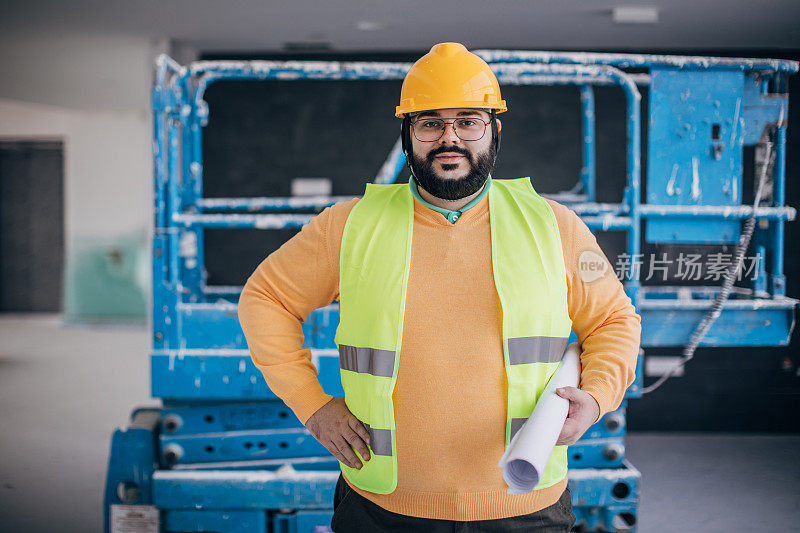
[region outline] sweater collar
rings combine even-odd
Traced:
[[[479,203],[488,192],[492,179],[490,174],[487,179],[481,193],[467,204],[460,209],[455,211],[444,209],[429,203],[420,196],[416,182],[412,175],[409,180],[409,186],[414,198],[418,200],[421,204],[443,215],[447,221],[453,224],[460,218],[462,214]]]

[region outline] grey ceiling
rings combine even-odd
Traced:
[[[287,43],[323,42],[340,51],[428,49],[432,43],[449,40],[461,41],[471,48],[581,49],[726,48],[800,48],[800,0],[663,0],[659,3],[576,0],[458,0],[397,0],[389,2],[304,0],[285,1],[233,0],[226,2],[210,0],[91,0],[61,1],[50,0],[4,1],[0,4],[0,31],[6,39],[22,33],[29,35],[89,33],[163,37],[203,50],[279,50]],[[635,25],[614,25],[610,15],[613,6],[653,6],[660,10],[657,24]],[[372,31],[358,30],[359,22],[375,23]]]

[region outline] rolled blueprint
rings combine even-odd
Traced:
[[[527,421],[521,427],[514,436],[498,464],[502,471],[503,477],[509,487],[507,494],[523,494],[531,492],[538,483],[549,460],[568,414],[569,401],[555,394],[556,389],[569,386],[577,387],[579,382],[580,368],[578,343],[574,342],[567,346],[560,365],[549,381]]]

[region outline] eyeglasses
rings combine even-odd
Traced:
[[[422,142],[431,142],[436,141],[443,136],[446,128],[446,124],[452,124],[455,133],[459,139],[466,141],[475,141],[479,140],[484,136],[488,122],[476,117],[469,117],[457,118],[452,121],[446,121],[440,118],[430,117],[425,117],[411,122],[413,133],[416,139]]]

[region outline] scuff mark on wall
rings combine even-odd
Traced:
[[[692,175],[691,198],[694,200],[698,200],[701,194],[699,179],[698,161],[697,157],[693,156],[692,159]]]
[[[675,188],[674,186],[677,173],[679,167],[678,163],[674,163],[672,169],[671,175],[667,185],[666,191],[669,196],[673,196],[675,193]]]

